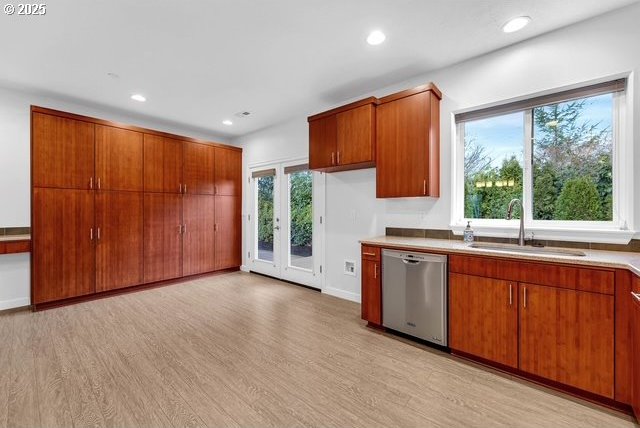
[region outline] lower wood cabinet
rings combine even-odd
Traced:
[[[182,277],[182,235],[183,231],[182,214],[182,196],[178,194],[162,193],[144,193],[144,282],[146,283]]]
[[[109,191],[101,191],[96,194],[96,235],[97,239],[96,252],[96,292],[118,289],[143,283],[143,194],[139,192]]]
[[[449,277],[449,297],[450,329],[449,342],[451,348],[507,366],[518,368],[518,297],[517,284],[503,280],[451,273]]]
[[[94,239],[96,238],[94,226],[94,192],[89,190],[81,190],[42,188],[35,188],[33,192],[33,229],[39,232],[32,236],[32,303],[37,304],[95,293],[95,262]]]
[[[631,319],[632,331],[631,337],[632,343],[632,407],[636,418],[640,419],[640,277],[634,277],[634,285],[633,289],[634,295],[629,296],[632,301]]]
[[[230,268],[239,266],[241,263],[241,196],[216,196],[215,199],[215,269],[217,270]]]
[[[215,270],[215,196],[203,195],[184,195],[183,200],[183,220],[185,228],[183,238],[183,271],[184,275],[191,275],[208,272]]]
[[[369,322],[372,326],[382,326],[382,291],[381,252],[380,248],[374,247],[362,246],[362,255],[361,270],[362,274],[361,287],[361,318]]]

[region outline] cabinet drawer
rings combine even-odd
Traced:
[[[588,268],[581,268],[548,263],[525,262],[512,259],[501,259],[486,257],[451,255],[449,259],[450,272],[466,274],[499,279],[571,289],[612,295],[614,291],[614,271]]]
[[[371,246],[367,246],[363,245],[362,248],[362,260],[380,261],[380,248]]]

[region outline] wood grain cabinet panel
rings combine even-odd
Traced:
[[[182,277],[182,198],[179,194],[144,193],[144,282],[146,283]]]
[[[96,172],[97,188],[104,190],[143,191],[143,133],[104,125],[96,125],[96,137],[95,141],[96,159]]]
[[[640,419],[640,297],[630,295],[629,297],[632,308],[631,314],[632,324],[631,340],[632,342],[632,379],[631,404],[636,418]],[[634,279],[637,286],[634,293],[640,293],[640,278],[636,277]]]
[[[309,139],[310,143],[309,150],[309,168],[312,170],[322,170],[336,166],[337,134],[337,122],[335,114],[329,116],[309,121]]]
[[[379,261],[363,258],[361,264],[362,268],[361,297],[362,295],[361,314],[361,318],[367,321],[374,326],[382,326],[382,295],[381,272],[381,265]]]
[[[94,125],[95,124],[36,112],[32,112],[32,174],[33,186],[78,189],[90,189],[94,175]]]
[[[449,344],[452,349],[460,351],[513,368],[518,368],[518,294],[517,283],[501,280],[451,273],[449,279]]]
[[[186,188],[186,193],[193,194],[214,195],[215,191],[214,185],[215,181],[215,150],[214,146],[203,144],[188,142],[184,142],[183,146],[184,166],[183,175],[184,173],[184,181]]]
[[[217,270],[238,267],[241,265],[241,196],[215,196],[215,269]]]
[[[96,290],[100,292],[122,288],[139,284],[143,282],[143,194],[137,192],[101,191],[96,193],[96,224],[98,236],[96,250]]]
[[[151,192],[182,193],[183,179],[182,175],[183,161],[183,147],[181,141],[165,137],[149,134],[144,134],[143,157],[144,155],[144,191]]]
[[[521,283],[520,291],[520,370],[609,398],[614,398],[614,297],[608,295]]]
[[[94,245],[95,233],[92,229],[94,225],[94,192],[87,190],[69,190],[45,188],[35,188],[33,192],[33,221],[32,234],[33,256],[32,301],[36,304],[95,293],[95,249]]]
[[[215,179],[214,192],[217,195],[232,196],[240,196],[242,193],[242,152],[236,150],[215,147]]]
[[[336,160],[337,165],[350,165],[354,164],[367,163],[371,166],[375,166],[375,126],[376,112],[375,107],[372,103],[352,109],[336,114],[337,125]]]
[[[396,94],[380,99],[376,114],[376,194],[378,198],[430,196],[439,197],[439,92],[432,84],[422,87]]]
[[[215,197],[207,195],[185,195],[183,198],[183,220],[186,229],[183,238],[183,275],[191,275],[214,271],[215,267]]]

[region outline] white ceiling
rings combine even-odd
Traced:
[[[55,0],[47,3],[46,16],[0,16],[0,39],[2,43],[0,85],[17,87],[153,117],[229,136],[241,135],[297,115],[307,115],[376,89],[458,62],[632,3],[638,0],[223,0],[164,1],[153,0]],[[508,19],[520,15],[530,15],[534,21],[519,33],[504,34],[499,27]],[[365,38],[371,29],[381,29],[387,34],[387,42],[377,47],[366,45]],[[147,103],[137,103],[128,97],[137,91],[148,97]],[[251,118],[239,119],[233,115],[244,110],[252,112]],[[229,118],[235,122],[231,128],[220,123]],[[109,72],[119,75],[117,79],[107,76]]]

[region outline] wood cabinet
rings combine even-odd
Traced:
[[[215,148],[214,191],[215,195],[232,196],[241,196],[242,158],[242,152],[236,149]]]
[[[215,269],[218,270],[239,266],[241,263],[241,196],[216,196],[215,199]]]
[[[182,277],[182,236],[183,232],[182,215],[182,197],[178,194],[144,193],[144,282],[147,283]]]
[[[640,277],[634,277],[633,294],[629,296],[630,302],[632,307],[631,312],[631,318],[632,364],[632,379],[631,404],[636,418],[640,419]]]
[[[215,270],[215,196],[203,195],[185,195],[183,198],[183,221],[185,226],[183,238],[183,269],[184,275],[192,275],[211,271]]]
[[[32,303],[37,304],[86,295],[95,292],[95,258],[94,199],[92,191],[86,190],[35,188],[33,194],[33,221],[32,228],[35,233],[32,236]]]
[[[369,322],[369,324],[377,327],[382,325],[382,297],[381,264],[380,249],[375,247],[362,246],[362,258],[361,267],[362,271],[361,288],[361,318]]]
[[[366,99],[335,109],[308,118],[309,124],[309,143],[310,169],[330,172],[373,167],[375,163],[375,141],[376,99],[371,97]]]
[[[143,133],[105,125],[96,125],[95,148],[96,156],[95,160],[96,168],[96,188],[104,190],[137,191],[143,191]]]
[[[144,134],[144,144],[143,148],[144,166],[144,192],[153,192],[182,193],[183,187],[183,179],[182,175],[183,163],[183,145],[181,141],[175,139],[149,134]]]
[[[518,296],[517,283],[503,280],[451,273],[449,277],[449,343],[451,348],[488,360],[507,366],[518,368]]]
[[[97,235],[96,258],[96,291],[107,291],[137,285],[143,283],[143,194],[138,192],[101,191],[96,194],[96,231]]]
[[[193,194],[214,195],[215,170],[215,150],[214,146],[204,144],[188,142],[184,142],[183,146],[184,154],[184,183],[186,187],[186,193]]]
[[[520,308],[520,370],[609,398],[614,397],[614,297],[597,293],[586,292],[522,283],[520,287],[520,297],[522,301]]]
[[[32,181],[34,187],[45,187],[79,189],[91,189],[94,177],[94,124],[88,122],[35,112],[32,116]]]
[[[430,196],[439,198],[439,104],[442,94],[432,83],[380,99],[377,109],[376,130],[376,194],[378,198]]]

